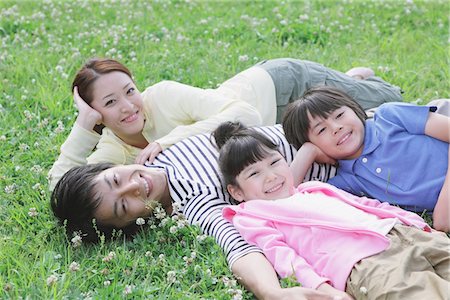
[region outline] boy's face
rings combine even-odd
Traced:
[[[364,144],[365,130],[363,122],[358,117],[353,110],[346,106],[342,106],[334,111],[325,119],[309,116],[310,124],[308,135],[309,141],[317,146],[327,155],[335,159],[353,159],[359,157],[362,152]]]
[[[262,160],[250,165],[243,169],[236,179],[238,186],[228,185],[228,190],[234,199],[238,201],[261,200],[274,200],[289,197],[293,192],[293,176],[287,163],[283,156],[277,151],[270,151],[268,156]]]
[[[107,225],[122,228],[130,224],[140,217],[148,217],[152,212],[148,205],[150,200],[161,202],[169,197],[168,187],[166,175],[164,171],[139,165],[121,165],[102,171],[96,178],[96,188],[101,200],[99,205],[95,211],[94,216],[101,223]]]

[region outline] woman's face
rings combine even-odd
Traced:
[[[150,216],[152,212],[148,204],[152,201],[156,201],[162,203],[170,199],[166,175],[163,170],[143,166],[134,164],[135,165],[121,165],[102,171],[95,179],[96,183],[95,187],[100,199],[100,203],[94,213],[94,217],[103,224],[119,228],[123,228],[133,222],[140,217],[146,217]]]
[[[143,100],[141,95],[131,78],[127,74],[117,71],[102,75],[93,83],[93,101],[89,104],[102,115],[102,123],[113,131],[116,135],[125,140],[129,137],[131,137],[142,132],[145,120],[143,109]]]
[[[236,179],[238,186],[229,185],[228,190],[234,199],[239,201],[260,200],[274,200],[289,197],[293,192],[293,177],[290,169],[285,159],[278,151],[270,150],[269,155],[260,161],[250,165],[243,169]]]

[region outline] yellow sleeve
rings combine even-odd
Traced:
[[[93,131],[89,131],[79,126],[76,122],[66,140],[62,145],[60,149],[60,155],[54,163],[48,174],[49,185],[49,189],[53,190],[56,184],[63,175],[69,170],[74,167],[84,165],[87,163],[86,157],[91,153],[100,139],[100,135]]]
[[[239,121],[248,126],[256,126],[261,125],[261,118],[259,113],[254,107],[247,103],[238,99],[231,99],[214,90],[208,89],[202,89],[171,81],[164,81],[151,87],[151,90],[146,91],[145,98],[150,97],[150,107],[155,135],[153,138],[164,149],[185,138],[196,134],[210,132],[214,130],[219,124],[225,121]]]

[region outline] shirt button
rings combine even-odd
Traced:
[[[381,173],[382,169],[380,168],[376,168],[376,173],[379,173],[377,174]]]
[[[365,163],[367,163],[368,160],[365,156],[363,159],[362,157],[362,162]]]

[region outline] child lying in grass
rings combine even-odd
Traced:
[[[234,199],[243,203],[236,206],[228,206],[223,209],[223,216],[233,224],[247,241],[260,247],[281,277],[295,276],[300,284],[346,299],[383,299],[387,297],[399,299],[445,299],[450,287],[450,267],[449,240],[445,234],[431,230],[424,220],[416,214],[376,200],[355,196],[325,183],[307,182],[294,188],[292,174],[288,164],[272,142],[257,132],[235,123],[224,123],[214,133],[217,145],[220,149],[219,163],[227,189]]]
[[[433,225],[435,229],[448,232],[450,228],[450,196],[449,189],[450,181],[449,160],[450,118],[434,112],[435,108],[404,103],[394,103],[384,104],[376,111],[373,119],[367,119],[365,112],[352,98],[342,91],[329,87],[319,87],[310,90],[303,96],[288,107],[283,118],[283,128],[289,142],[299,149],[298,157],[291,166],[297,183],[303,181],[303,168],[297,167],[305,162],[305,158],[310,162],[315,161],[338,162],[337,175],[327,182],[355,195],[367,196],[398,205],[406,209],[418,212],[433,211]]]

